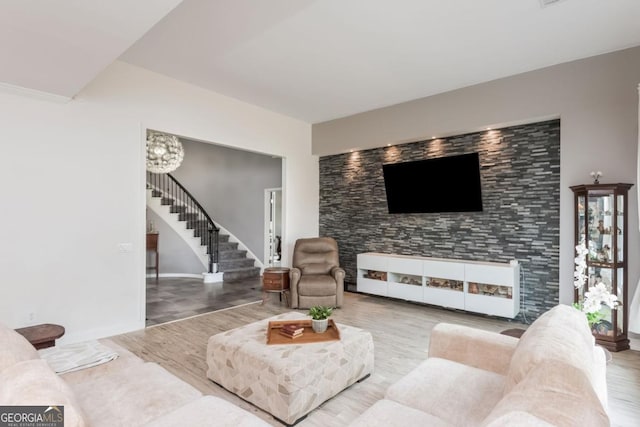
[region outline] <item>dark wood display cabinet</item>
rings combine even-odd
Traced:
[[[598,344],[611,351],[618,351],[629,349],[629,340],[627,335],[628,315],[627,311],[628,287],[627,277],[628,193],[633,184],[615,183],[617,184],[592,184],[572,186],[575,198],[575,238],[576,246],[583,244],[587,245],[588,252],[586,256],[587,272],[586,284],[575,289],[574,302],[581,303],[584,299],[584,293],[591,287],[601,282],[605,284],[609,291],[617,296],[621,304],[613,310],[602,304],[600,312],[603,318],[592,326],[592,331]]]

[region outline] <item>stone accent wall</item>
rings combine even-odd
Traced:
[[[515,258],[521,263],[524,279],[521,284],[525,310],[531,320],[558,303],[559,293],[560,129],[560,120],[543,122],[432,140],[324,157],[320,158],[320,235],[334,237],[339,244],[341,265],[346,269],[348,285],[356,284],[356,254],[366,252],[375,252],[484,261],[507,262]],[[411,214],[388,214],[382,164],[463,154],[479,152],[481,172],[483,212]],[[429,197],[429,185],[439,185],[434,182],[415,187],[416,197]]]

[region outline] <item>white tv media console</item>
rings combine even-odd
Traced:
[[[520,312],[520,269],[517,261],[506,263],[484,262],[374,253],[357,254],[357,290],[360,292],[419,302],[509,318],[513,318]]]

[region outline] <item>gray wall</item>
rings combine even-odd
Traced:
[[[558,303],[559,256],[560,122],[556,120],[502,129],[338,155],[322,157],[320,161],[320,234],[335,237],[339,244],[341,265],[346,269],[348,282],[354,283],[356,279],[356,254],[363,252],[374,252],[499,262],[519,261],[526,280],[521,290],[527,315],[534,318]],[[463,154],[479,152],[481,172],[483,212],[458,213],[388,214],[382,164],[394,163]],[[431,186],[439,186],[438,182],[416,183],[412,191],[416,197],[429,197]]]
[[[282,187],[282,159],[216,145],[189,140],[182,138],[185,154],[182,165],[172,174],[203,206],[212,218],[240,239],[260,260],[264,260],[264,189]]]
[[[372,148],[402,142],[425,140],[434,135],[439,137],[478,131],[490,126],[528,123],[551,117],[561,117],[560,220],[560,301],[567,303],[573,300],[573,274],[574,242],[573,195],[568,186],[591,182],[589,171],[602,170],[605,175],[601,182],[626,182],[636,184],[636,174],[638,110],[637,86],[640,81],[640,46],[522,74],[336,120],[313,125],[313,154],[324,155],[342,153],[352,149]],[[640,234],[638,230],[638,210],[636,186],[630,194],[629,239],[629,260],[640,259]],[[629,262],[630,299],[640,275],[640,263]],[[482,64],[469,64],[476,67]]]
[[[159,273],[178,273],[201,274],[206,271],[206,267],[200,262],[195,254],[183,239],[165,222],[157,215],[151,209],[147,208],[146,212],[147,224],[152,220],[155,230],[159,232],[158,241],[159,265]],[[155,264],[155,254],[147,251],[146,260],[147,267],[151,266]],[[147,274],[154,274],[155,270],[147,270]]]

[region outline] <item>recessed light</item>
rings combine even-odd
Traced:
[[[432,136],[432,140],[433,138],[435,141],[436,137],[437,136]]]
[[[391,144],[387,144],[387,147],[391,146]]]
[[[351,149],[350,152],[353,153],[354,151],[355,150]]]
[[[489,131],[493,129],[491,127],[487,127],[486,130]]]

